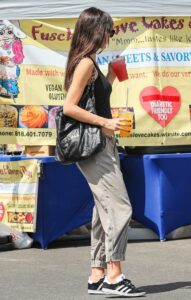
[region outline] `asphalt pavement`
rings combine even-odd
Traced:
[[[88,300],[115,299],[104,295],[94,296],[87,295],[87,280],[90,270],[89,262],[90,244],[89,238],[82,240],[60,241],[52,244],[48,250],[42,250],[35,244],[32,249],[19,250],[15,250],[4,252],[0,252],[0,268],[1,274],[0,281],[1,285],[0,294],[0,300],[6,300],[14,299],[23,300]],[[191,238],[188,239],[174,240],[162,242],[158,241],[135,241],[129,242],[127,250],[127,258],[123,265],[123,272],[136,285],[144,288],[147,293],[146,297],[139,299],[152,300],[191,300]]]

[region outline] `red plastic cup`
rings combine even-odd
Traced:
[[[128,79],[128,77],[125,61],[125,57],[121,56],[110,62],[111,67],[113,71],[116,75],[119,81],[123,81]]]

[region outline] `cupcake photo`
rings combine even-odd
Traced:
[[[47,128],[48,126],[48,114],[47,109],[45,106],[37,105],[26,105],[20,109],[19,114],[19,127],[22,128]]]
[[[8,127],[17,128],[18,120],[18,112],[16,108],[12,106],[2,104],[4,105],[0,105],[0,127]]]

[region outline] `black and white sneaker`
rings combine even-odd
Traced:
[[[94,281],[93,283],[89,277],[88,284],[88,294],[104,294],[102,290],[102,289],[104,278],[102,278],[97,282],[94,283]]]
[[[119,295],[125,297],[139,297],[147,295],[145,294],[147,293],[142,290],[137,288],[132,284],[130,280],[126,279],[124,275],[122,273],[117,279],[115,284],[110,283],[107,279],[106,277],[104,280],[102,290],[105,294],[114,295]]]

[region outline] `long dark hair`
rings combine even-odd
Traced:
[[[104,42],[106,39],[106,34],[110,32],[113,28],[113,22],[111,16],[107,13],[101,10],[94,7],[92,7],[83,11],[80,15],[76,23],[75,29],[71,43],[71,47],[69,52],[67,64],[66,71],[64,86],[67,91],[71,83],[74,71],[77,64],[83,57],[92,55],[98,51],[102,47]]]

